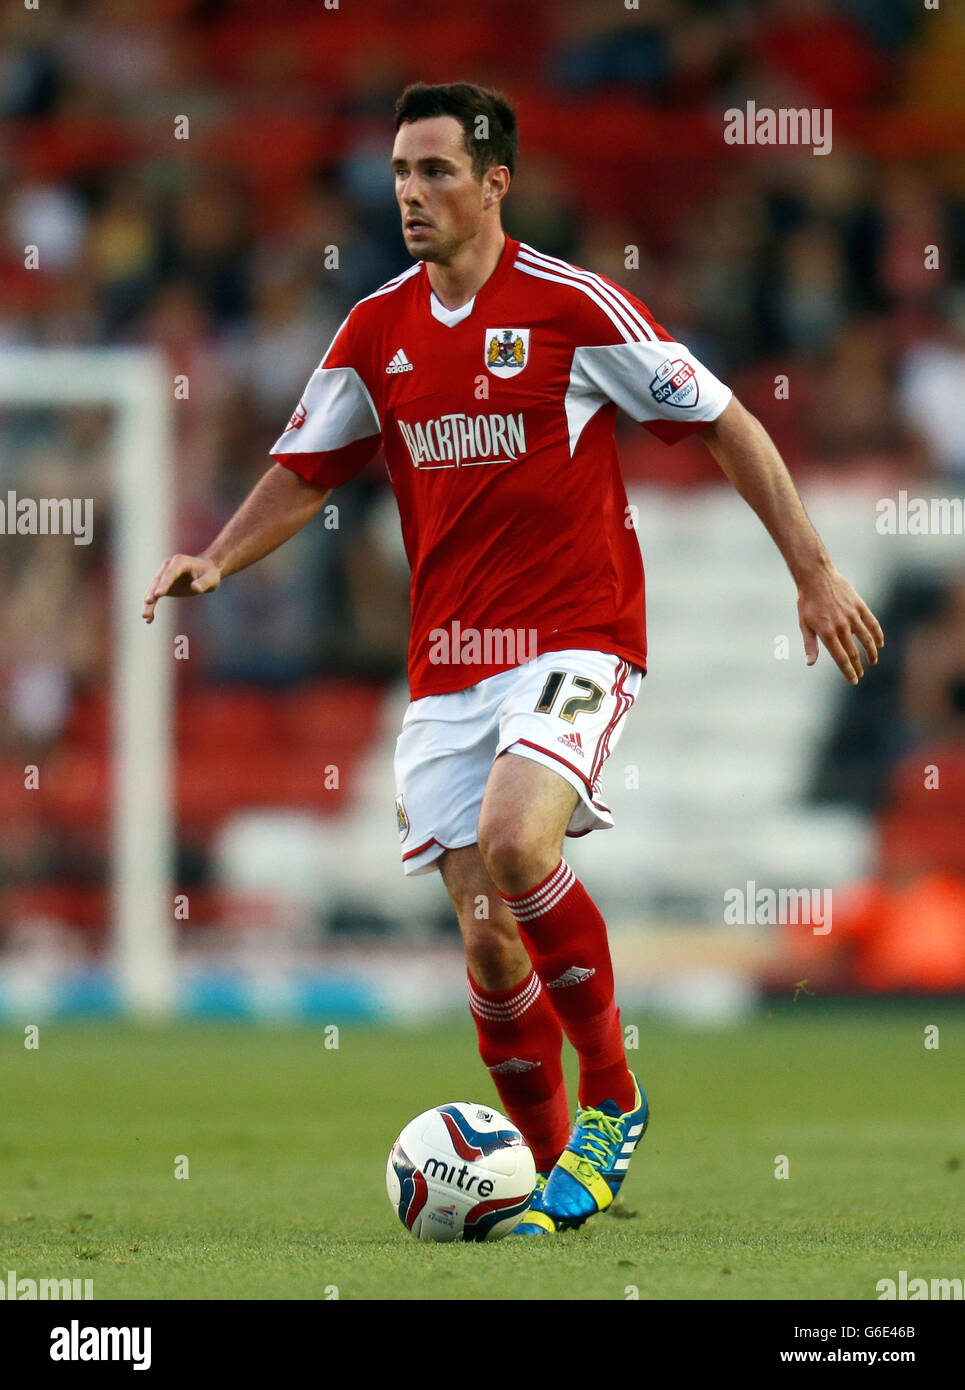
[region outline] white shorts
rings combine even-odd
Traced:
[[[587,650],[553,651],[459,691],[417,699],[408,706],[395,752],[396,806],[404,872],[409,876],[435,870],[444,851],[475,844],[481,804],[492,762],[507,749],[548,766],[572,785],[580,797],[565,833],[576,836],[613,825],[612,814],[602,798],[601,770],[622,732],[623,721],[638,692],[643,672],[619,656]]]

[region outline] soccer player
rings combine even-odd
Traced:
[[[658,323],[644,304],[608,279],[510,239],[500,221],[519,149],[515,114],[501,95],[470,84],[410,85],[398,101],[392,165],[405,243],[417,263],[357,303],[339,329],[273,450],[273,465],[202,556],[176,555],[160,565],[142,612],[149,623],[160,597],[205,594],[288,539],[382,448],[399,509],[411,572],[410,695],[396,751],[397,816],[406,875],[439,870],[456,910],[466,949],[469,999],[481,1053],[507,1112],[534,1151],[540,1182],[519,1232],[537,1236],[580,1224],[612,1203],[648,1121],[648,1100],[627,1065],[604,918],[561,854],[565,837],[612,825],[600,778],[645,672],[644,574],[613,441],[618,407],[670,444],[695,430],[777,543],[797,586],[799,619],[808,665],[817,660],[820,639],[852,685],[864,675],[859,643],[873,665],[884,637],[874,615],[832,564],[767,433],[718,379]],[[560,1062],[564,1033],[580,1057],[579,1103],[572,1128]]]

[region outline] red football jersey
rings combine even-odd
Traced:
[[[670,443],[718,417],[732,392],[655,322],[646,306],[613,282],[507,238],[499,263],[472,301],[456,310],[445,309],[432,290],[422,261],[355,305],[338,332],[271,456],[321,489],[336,487],[360,471],[382,444],[411,568],[409,676],[411,699],[461,689],[546,651],[586,648],[613,653],[646,668],[644,570],[618,462],[613,430],[618,407]]]

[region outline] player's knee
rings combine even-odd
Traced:
[[[559,857],[555,847],[548,844],[544,832],[525,825],[480,823],[478,834],[479,847],[488,872],[500,890],[508,894],[521,894],[533,887],[552,870]]]

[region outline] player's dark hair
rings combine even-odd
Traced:
[[[468,83],[458,82],[436,85],[417,83],[407,86],[396,103],[396,131],[404,124],[440,116],[452,116],[460,122],[464,135],[464,146],[471,157],[474,177],[479,181],[488,168],[504,165],[514,174],[518,155],[518,133],[515,111],[500,92]]]

